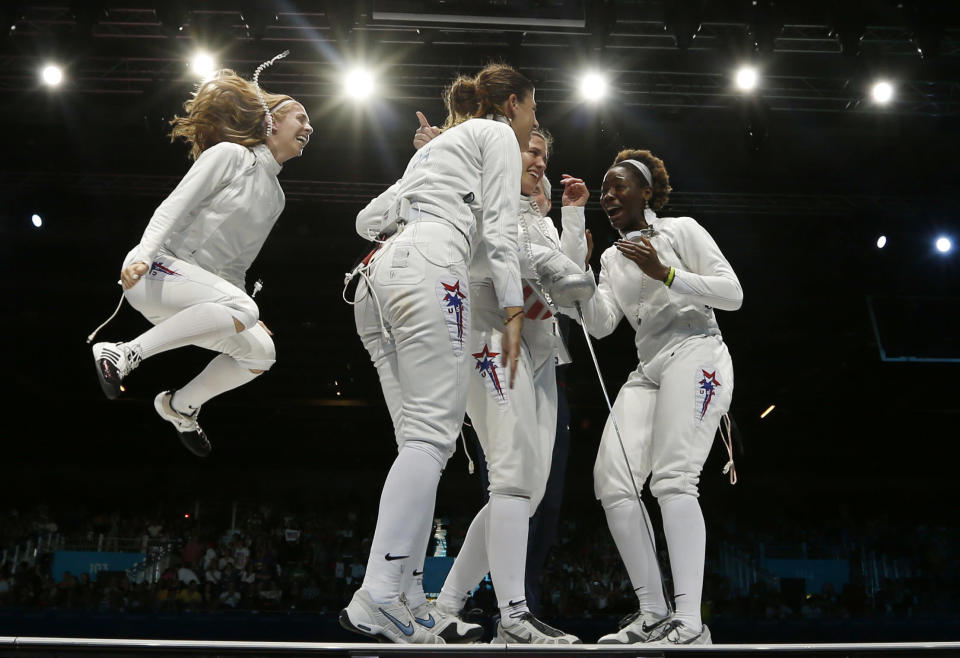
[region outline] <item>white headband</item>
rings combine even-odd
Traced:
[[[648,185],[652,187],[653,183],[651,173],[648,167],[643,163],[633,159],[627,159],[616,164],[620,165],[625,164],[630,164],[637,168],[647,181]]]
[[[285,99],[269,110],[268,114],[273,114],[277,112],[281,108],[288,104],[298,102],[293,99]]]

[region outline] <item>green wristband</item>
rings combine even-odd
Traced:
[[[674,280],[675,276],[675,267],[670,267],[669,273],[664,280],[665,286],[670,287]]]

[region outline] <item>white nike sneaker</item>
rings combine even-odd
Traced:
[[[141,360],[139,351],[131,348],[124,343],[99,342],[93,345],[92,350],[97,370],[98,378],[103,391],[109,399],[117,399],[122,391],[121,387],[123,378],[138,366]]]
[[[695,631],[679,620],[673,619],[663,626],[661,631],[656,638],[650,640],[649,642],[659,645],[711,645],[712,641],[711,634],[708,627],[703,623],[701,631]]]
[[[659,638],[665,625],[670,619],[670,615],[657,619],[651,616],[645,616],[639,610],[625,617],[621,621],[617,632],[605,635],[598,640],[598,644],[629,644],[650,642],[652,638]]]
[[[445,644],[444,639],[432,633],[416,622],[407,606],[399,597],[388,603],[380,604],[374,602],[366,591],[358,588],[347,607],[341,610],[338,623],[345,629],[381,641],[397,643],[424,644]]]
[[[434,602],[429,601],[411,610],[415,622],[430,632],[443,638],[447,644],[458,643],[473,643],[479,641],[485,632],[481,625],[464,621],[456,612],[452,612]]]
[[[199,457],[206,457],[212,451],[212,445],[197,422],[198,408],[191,415],[184,414],[173,408],[172,401],[174,393],[170,391],[164,391],[156,396],[154,403],[155,408],[160,417],[174,425],[181,442],[190,452]]]
[[[494,643],[542,644],[578,644],[582,642],[575,636],[567,634],[540,621],[529,612],[525,612],[517,618],[512,625],[504,627],[502,623],[498,624],[497,636]]]

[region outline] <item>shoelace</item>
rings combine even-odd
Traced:
[[[129,369],[128,372],[133,370],[139,366],[142,360],[141,352],[139,346],[124,344],[123,345],[126,351],[126,357]]]

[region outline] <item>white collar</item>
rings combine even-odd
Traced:
[[[252,150],[258,161],[263,164],[267,172],[275,176],[278,175],[283,166],[277,161],[269,147],[264,143],[253,146]]]

